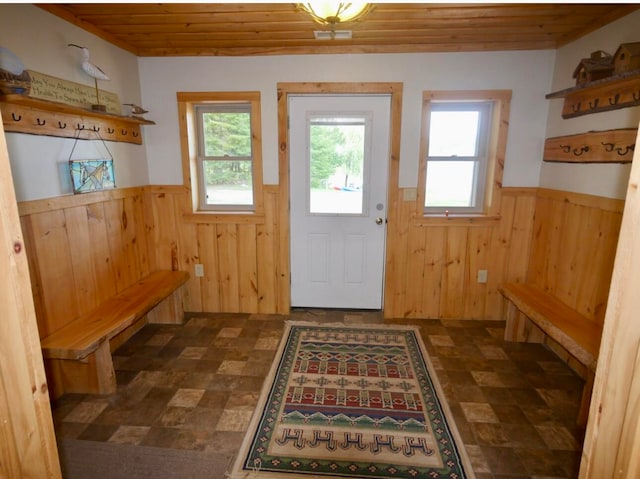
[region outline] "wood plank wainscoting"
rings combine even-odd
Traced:
[[[532,233],[536,196],[536,188],[504,188],[502,192],[501,214],[496,218],[477,221],[460,218],[445,219],[435,224],[417,222],[413,217],[415,210],[415,201],[398,201],[397,206],[397,220],[390,218],[387,245],[387,259],[385,289],[385,317],[402,317],[454,319],[464,318],[477,319],[501,319],[502,301],[497,287],[505,281],[520,281],[525,279]],[[488,283],[477,283],[476,276],[478,269],[488,270]]]
[[[104,300],[123,290],[151,272],[159,269],[182,270],[190,272],[191,278],[185,286],[184,310],[193,311],[285,313],[289,311],[289,278],[279,273],[278,260],[278,189],[272,186],[264,188],[264,215],[260,223],[198,223],[190,213],[190,200],[187,190],[181,186],[148,186],[119,189],[80,195],[21,202],[19,208],[27,253],[40,338],[46,337],[77,317],[93,309]],[[48,369],[53,398],[64,392],[55,387],[63,382],[55,379],[59,372]],[[204,264],[204,278],[196,278],[193,273],[195,263]],[[141,322],[130,330],[134,334],[145,322]]]
[[[182,186],[147,186],[152,225],[150,229],[150,251],[157,269],[179,269],[189,271],[192,277],[186,285],[188,291],[185,311],[266,313],[289,314],[289,278],[282,270],[280,263],[289,259],[288,251],[281,252],[279,237],[282,222],[278,221],[280,208],[279,187],[272,185],[263,185],[263,215],[257,219],[248,215],[246,221],[237,221],[238,215],[233,215],[236,219],[225,220],[222,215],[217,215],[214,222],[204,214],[193,215],[190,192]],[[203,264],[204,275],[201,279],[194,276],[194,264]],[[285,227],[288,235],[288,221]]]
[[[145,193],[143,188],[125,188],[81,195],[59,197],[43,200],[23,202],[18,205],[29,265],[36,313],[40,338],[48,336],[78,317],[91,311],[106,299],[120,292],[152,271],[146,232],[153,227],[145,219]],[[64,393],[61,369],[45,361],[51,396],[55,398]],[[125,340],[144,325],[143,318],[118,339]]]
[[[183,186],[148,186],[122,189],[19,203],[19,207],[28,255],[40,336],[49,335],[67,322],[95,307],[100,301],[115,294],[155,269],[187,270],[192,275],[186,286],[185,311],[289,313],[288,249],[284,248],[282,237],[288,235],[288,217],[284,222],[279,186],[267,185],[264,189],[264,218],[248,222],[200,222],[191,212],[191,197]],[[424,225],[412,219],[416,201],[396,201],[389,218],[385,296],[385,317],[476,319],[503,319],[502,299],[497,287],[506,282],[531,282],[552,293],[588,317],[603,321],[624,201],[536,188],[503,188],[500,214],[494,220],[474,223],[453,220]],[[488,283],[476,282],[477,269],[488,269]],[[198,278],[193,274],[195,263],[204,264],[204,277]]]
[[[390,228],[387,244],[387,267],[385,305],[385,317],[419,317],[460,319],[503,319],[502,299],[497,287],[507,282],[528,282],[538,285],[590,318],[602,322],[607,298],[624,201],[561,191],[533,188],[503,188],[500,217],[492,222],[471,223],[452,219],[432,226],[411,221],[414,201],[400,202],[397,226]],[[488,269],[488,282],[483,284],[475,281],[478,269]]]
[[[546,291],[580,313],[602,326],[604,321],[624,205],[624,200],[618,200],[553,190],[538,189],[534,225],[534,233],[526,281]],[[544,342],[584,379],[588,377],[587,368],[575,359],[561,346],[547,336]]]

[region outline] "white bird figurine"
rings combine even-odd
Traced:
[[[132,103],[125,103],[127,104],[122,104],[128,106],[131,108],[131,113],[137,115],[141,115],[149,112],[148,111],[142,107]]]
[[[100,80],[110,80],[109,76],[99,67],[90,61],[90,53],[87,48],[74,44],[68,44],[68,46],[72,46],[81,49],[82,53],[82,59],[81,66],[84,72],[93,78],[95,83],[97,101],[97,105],[92,105],[92,109],[101,111],[105,111],[106,109],[105,105],[100,105],[99,98],[99,93],[97,81]]]
[[[81,67],[87,74],[95,79],[104,80],[110,80],[106,73],[99,67],[90,61],[90,54],[89,50],[85,47],[80,46],[75,44],[69,44],[67,45],[82,49],[82,60]]]

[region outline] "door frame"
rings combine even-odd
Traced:
[[[288,118],[289,95],[320,94],[390,94],[390,127],[387,202],[387,225],[385,243],[389,245],[390,231],[394,230],[400,198],[400,190],[398,185],[399,171],[400,136],[403,84],[398,82],[387,83],[331,82],[314,83],[310,82],[301,83],[277,83],[278,117],[279,189],[278,222],[279,226],[278,251],[278,276],[281,289],[278,293],[281,301],[286,310],[291,310],[290,218],[290,186],[289,168],[290,156]],[[387,302],[387,281],[392,270],[392,259],[389,253],[389,248],[385,248],[385,265],[382,303],[384,312]]]

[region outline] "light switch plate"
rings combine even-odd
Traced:
[[[404,188],[403,191],[403,200],[406,201],[415,201],[417,197],[417,188]]]

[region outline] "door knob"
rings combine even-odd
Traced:
[[[383,218],[379,217],[378,216],[375,221],[377,225],[382,225],[384,221]]]

